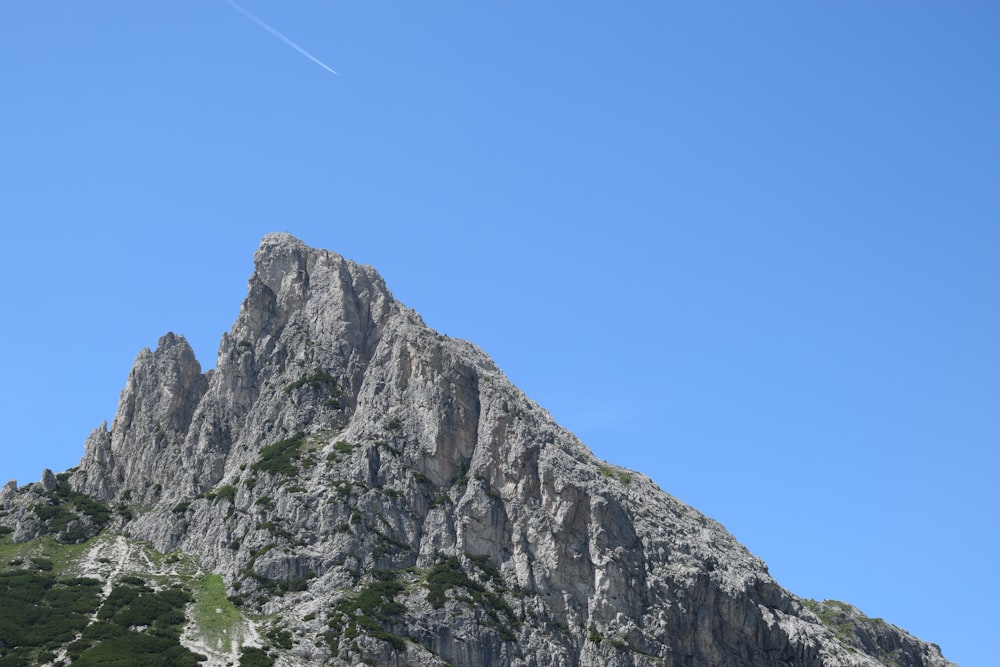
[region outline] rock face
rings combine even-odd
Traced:
[[[644,475],[598,462],[588,449],[513,385],[481,350],[467,342],[440,336],[394,299],[376,272],[327,251],[310,248],[287,234],[264,237],[238,319],[221,341],[216,369],[204,375],[185,339],[170,333],[136,358],[111,427],[102,426],[87,439],[83,460],[68,479],[73,491],[130,508],[110,529],[164,551],[181,550],[223,576],[229,590],[247,609],[275,615],[289,635],[278,650],[279,664],[604,666],[801,665],[949,665],[937,648],[885,623],[865,618],[852,608],[804,602],[775,583],[764,565],[715,522],[669,496]],[[0,500],[10,507],[19,492],[5,487]]]

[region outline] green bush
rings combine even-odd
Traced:
[[[349,443],[345,441],[338,441],[333,445],[335,450],[339,453],[344,454],[349,454],[355,449],[359,448],[361,445]]]
[[[272,667],[275,662],[264,650],[254,647],[247,647],[242,649],[240,657],[240,667]]]
[[[283,389],[283,393],[289,393],[303,386],[315,387],[323,385],[331,385],[336,389],[336,379],[329,373],[321,369],[317,369],[316,371],[297,380],[287,385]],[[339,389],[337,394],[339,397]]]
[[[399,580],[399,571],[389,570],[377,570],[372,573],[374,580],[354,596],[342,599],[335,604],[328,623],[331,630],[326,638],[331,647],[338,645],[340,632],[348,639],[360,636],[362,629],[368,636],[390,643],[397,650],[405,650],[405,641],[400,637],[386,630],[383,624],[391,623],[406,611],[406,606],[394,600],[396,596],[406,588]]]
[[[86,578],[58,579],[47,571],[16,570],[0,573],[0,632],[0,638],[6,646],[0,665],[42,665],[51,651],[69,642],[88,625],[89,617],[100,604],[100,582]],[[51,561],[37,558],[33,560],[51,565]]]
[[[278,628],[273,628],[266,636],[276,647],[286,649],[291,649],[293,645],[291,634],[286,630]]]
[[[441,608],[447,600],[446,591],[457,588],[462,590],[464,601],[479,605],[488,617],[486,624],[495,627],[502,638],[506,640],[514,640],[513,627],[521,624],[515,616],[513,611],[502,595],[507,590],[501,575],[489,562],[487,556],[469,556],[470,560],[480,569],[487,582],[493,582],[493,591],[482,583],[469,577],[463,569],[460,560],[455,556],[441,556],[438,561],[427,574],[426,583],[428,589],[427,598],[434,608]]]
[[[298,449],[305,441],[306,436],[303,432],[299,432],[294,435],[261,449],[260,459],[250,467],[255,471],[293,476],[297,474],[298,469],[294,462],[298,454]]]

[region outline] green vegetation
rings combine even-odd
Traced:
[[[224,485],[212,491],[208,491],[201,494],[201,497],[211,500],[220,499],[228,500],[231,503],[235,503],[236,489],[233,485]]]
[[[25,543],[0,542],[0,568],[8,566],[15,567],[20,567],[36,558],[51,562],[53,566],[52,572],[58,575],[65,572],[70,564],[76,560],[85,549],[89,548],[90,543],[63,544],[59,542],[52,536],[45,536]]]
[[[625,641],[621,638],[604,636],[598,632],[596,625],[591,624],[588,631],[588,641],[598,644],[604,642],[620,650],[629,650],[635,653],[647,655],[643,651],[633,648]]]
[[[112,509],[107,505],[98,501],[89,495],[73,491],[68,487],[68,475],[64,472],[56,478],[63,480],[54,490],[46,493],[46,503],[38,503],[29,508],[45,525],[47,533],[53,535],[60,542],[68,544],[81,543],[94,536],[108,524],[112,515]]]
[[[343,441],[336,441],[333,446],[336,451],[341,454],[350,454],[354,450],[361,446],[358,444],[354,444]]]
[[[444,507],[451,504],[454,504],[454,502],[447,494],[443,493],[435,497],[430,504],[430,508]]]
[[[100,538],[80,544],[61,544],[56,536],[47,536],[23,543],[0,544],[0,655],[0,667],[24,667],[54,662],[58,651],[64,647],[76,667],[153,665],[193,667],[205,659],[181,647],[179,639],[184,620],[184,610],[193,598],[169,575],[122,575],[105,602],[101,600],[102,581],[70,575],[77,570],[80,557],[100,543],[108,545],[113,538]],[[145,556],[157,566],[182,559],[173,554],[167,557],[145,548]],[[196,568],[182,565],[176,575],[186,582],[194,573]],[[111,564],[110,558],[98,558],[98,563]],[[152,588],[154,579],[159,590]]]
[[[810,599],[802,599],[804,606],[818,616],[821,622],[835,633],[840,640],[846,643],[858,642],[857,633],[859,626],[876,626],[884,623],[883,619],[866,617],[859,610],[847,603],[835,600],[825,600],[821,602]],[[884,647],[878,647],[884,651],[890,653],[892,651]],[[882,657],[888,657],[884,653]]]
[[[396,418],[392,418],[387,424],[387,429],[393,431],[397,431],[402,429],[402,422]]]
[[[342,391],[338,386],[335,378],[328,372],[321,369],[317,369],[312,373],[302,377],[284,387],[283,392],[287,394],[292,392],[304,386],[311,388],[327,388],[327,396],[323,403],[324,406],[336,408],[340,407],[339,399],[342,395]]]
[[[266,635],[266,636],[276,648],[291,649],[293,645],[291,634],[286,630],[276,627],[270,630]]]
[[[302,377],[285,386],[282,391],[285,393],[289,393],[304,386],[312,388],[326,384],[335,384],[336,380],[331,374],[321,369],[318,369],[310,374]]]
[[[473,580],[464,570],[458,557],[440,555],[437,563],[427,573],[426,584],[428,588],[427,599],[434,608],[442,608],[448,598],[446,594],[449,590],[459,589],[453,596],[455,600],[477,605],[486,613],[488,619],[484,624],[494,627],[503,639],[512,641],[515,637],[512,629],[520,624],[509,604],[503,599],[503,593],[507,590],[502,577],[498,571],[489,564],[487,556],[467,556],[480,571],[479,575],[480,581]],[[492,584],[492,589],[486,584]]]
[[[427,599],[435,609],[443,607],[446,600],[446,592],[453,588],[462,588],[471,590],[475,592],[482,592],[486,589],[480,584],[471,580],[462,569],[459,559],[453,555],[440,560],[433,566],[427,577],[428,590]]]
[[[372,552],[374,558],[378,559],[390,552],[389,546],[405,551],[413,550],[410,544],[394,538],[381,531],[376,527],[365,523],[365,527],[373,534],[381,539],[384,543],[375,547]]]
[[[355,450],[361,447],[361,445],[346,442],[341,440],[334,443],[333,448],[335,450],[327,454],[326,460],[329,462],[339,462],[341,455],[349,455]]]
[[[4,600],[0,608],[0,636],[5,647],[0,663],[2,667],[39,664],[48,660],[51,652],[71,640],[87,626],[89,619],[100,603],[100,581],[83,578],[60,579],[47,571],[17,569],[0,572],[0,599]],[[52,561],[47,559],[47,570],[52,570]]]
[[[383,627],[391,623],[406,611],[406,607],[395,600],[396,596],[404,590],[405,586],[399,579],[400,571],[390,570],[377,570],[372,573],[373,580],[355,596],[344,598],[335,604],[328,620],[329,631],[326,636],[327,641],[335,652],[340,638],[353,639],[363,633],[377,639],[388,642],[397,650],[404,650],[405,640]]]
[[[221,576],[211,574],[203,577],[195,594],[195,603],[193,609],[193,618],[199,629],[201,634],[210,645],[218,646],[227,652],[231,650],[231,638],[234,634],[233,629],[241,623],[241,615],[238,609],[227,599],[225,586]]]
[[[154,592],[146,587],[115,587],[98,614],[98,621],[87,627],[81,639],[70,645],[70,655],[76,667],[124,667],[134,665],[156,665],[186,667],[197,667],[204,658],[180,645],[179,639],[184,620],[184,606],[193,599],[185,590],[174,588]]]
[[[172,665],[193,667],[199,664],[199,656],[179,645],[180,629],[184,621],[183,610],[190,598],[183,590],[170,588],[156,593],[137,577],[125,577],[101,605],[101,581],[85,578],[60,578],[50,573],[19,569],[0,573],[0,596],[5,602],[0,608],[0,634],[7,647],[0,662],[3,667],[39,664],[53,660],[53,651],[66,644],[74,665],[91,666]],[[53,560],[34,556],[48,570],[53,568]],[[90,618],[96,611],[98,619],[91,623]]]
[[[290,437],[261,449],[260,459],[251,466],[252,471],[294,476],[299,472],[295,460],[299,453],[299,449],[304,443],[306,439],[306,434],[301,431]]]
[[[264,650],[254,647],[247,647],[242,649],[240,657],[239,667],[272,667],[275,662]]]
[[[258,559],[276,547],[276,544],[272,542],[253,553],[250,560],[240,571],[241,579],[250,579],[257,583],[258,589],[256,597],[265,597],[269,595],[281,595],[294,591],[302,591],[306,589],[309,580],[316,575],[310,574],[303,579],[283,580],[271,579],[256,572],[254,566]],[[229,598],[236,606],[242,606],[245,601],[243,597]],[[258,529],[274,530],[273,521],[266,524],[258,524]],[[292,535],[286,531],[276,530],[276,535],[290,539]],[[241,580],[233,584],[234,589],[241,589]]]
[[[631,475],[626,471],[607,464],[603,463],[600,466],[600,470],[603,476],[612,479],[617,478],[623,486],[628,486],[631,482]]]
[[[351,495],[353,487],[357,484],[355,482],[348,480],[334,480],[331,484],[338,495],[345,497],[349,497]]]
[[[401,456],[401,450],[383,441],[375,441],[374,443],[376,447],[384,449],[397,456]]]
[[[30,559],[33,566],[40,571],[47,572],[53,570],[54,566],[53,562],[51,559],[40,557],[31,557]]]

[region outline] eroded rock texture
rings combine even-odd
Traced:
[[[715,522],[666,494],[642,474],[606,465],[512,384],[483,352],[470,343],[438,335],[393,297],[375,271],[280,233],[263,238],[238,320],[222,339],[215,371],[203,374],[184,338],[170,334],[137,356],[111,427],[95,430],[71,479],[73,489],[132,508],[130,519],[117,518],[114,530],[164,551],[183,550],[223,575],[230,591],[249,609],[275,614],[291,634],[291,648],[280,649],[280,664],[499,665],[544,666],[947,665],[939,650],[887,624],[806,605],[771,579],[764,565]],[[5,487],[0,500],[11,505],[18,491]]]

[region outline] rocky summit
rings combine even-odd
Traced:
[[[328,665],[581,667],[586,666],[888,665],[907,667],[950,665],[937,647],[841,602],[802,600],[775,583],[765,566],[719,524],[675,499],[640,473],[604,463],[521,391],[473,344],[438,334],[393,297],[376,271],[281,233],[263,238],[238,319],[221,341],[215,369],[204,373],[184,337],[167,333],[153,350],[141,350],[125,384],[113,423],[90,434],[80,466],[27,485],[7,484],[0,493],[0,590],[16,591],[28,581],[50,581],[24,609],[64,610],[66,629],[36,637],[8,617],[0,617],[0,664]]]

